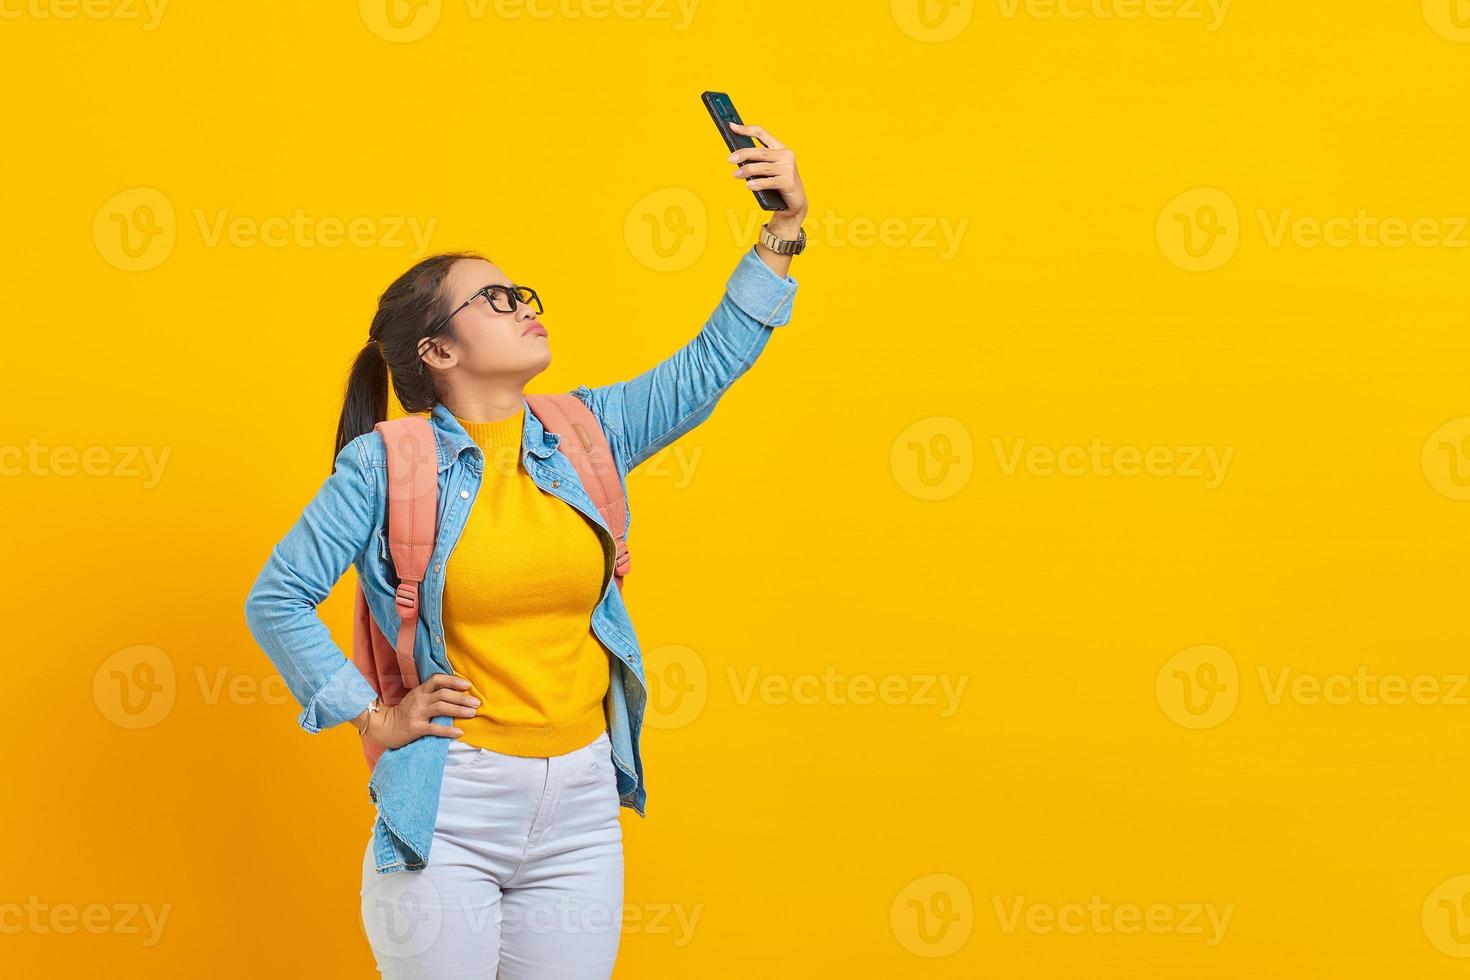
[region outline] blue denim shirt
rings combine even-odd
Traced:
[[[374,430],[350,441],[336,457],[334,469],[284,538],[275,545],[245,600],[245,616],[249,629],[303,709],[297,720],[311,734],[358,716],[376,694],[333,638],[315,610],[351,565],[355,567],[371,613],[385,637],[397,636],[396,586],[386,533],[386,454],[382,436]],[[720,396],[757,360],[774,328],[789,322],[797,280],[775,275],[751,246],[736,264],[719,303],[700,333],[665,360],[630,380],[573,390],[604,427],[625,492],[627,472],[709,417]],[[606,555],[604,591],[591,616],[591,629],[610,652],[610,685],[604,703],[620,802],[645,816],[646,786],[638,743],[648,696],[640,647],[620,592],[612,581],[613,539],[575,470],[527,404],[522,439],[522,461],[531,478],[542,489],[581,511],[595,524]],[[423,736],[399,748],[384,751],[371,775],[367,790],[379,813],[372,836],[378,874],[425,868],[429,858],[449,737]],[[429,415],[438,446],[438,531],[422,594],[414,655],[420,677],[453,672],[443,642],[442,607],[445,567],[467,520],[483,477],[485,456],[442,402]],[[436,716],[435,724],[454,724],[451,716]]]

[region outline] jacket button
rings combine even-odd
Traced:
[[[459,496],[460,494],[461,499],[468,499],[469,495],[468,491],[464,490],[461,490]]]
[[[560,484],[559,479],[554,479],[550,485],[554,488],[558,488]]]

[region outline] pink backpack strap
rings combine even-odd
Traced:
[[[524,395],[528,404],[546,429],[561,436],[558,447],[576,469],[588,494],[615,538],[614,579],[620,591],[630,563],[627,541],[628,510],[627,503],[606,436],[588,406],[572,393]]]
[[[399,582],[396,603],[400,626],[395,647],[404,690],[412,690],[419,682],[414,657],[414,649],[419,609],[420,588],[433,550],[437,517],[438,474],[436,441],[429,420],[421,415],[410,415],[380,422],[374,427],[383,437],[387,452],[387,513],[389,550]]]

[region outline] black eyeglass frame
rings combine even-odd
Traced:
[[[535,289],[521,285],[508,286],[500,284],[489,284],[478,289],[467,300],[437,323],[430,331],[430,335],[436,335],[460,312],[483,295],[493,310],[499,313],[514,313],[521,302],[531,305],[539,316],[544,313],[544,306]],[[510,302],[510,310],[501,309],[492,297],[497,295],[505,297]]]

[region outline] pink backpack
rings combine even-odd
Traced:
[[[420,682],[413,658],[419,607],[419,590],[432,553],[437,527],[437,447],[430,421],[420,414],[376,423],[387,448],[387,517],[390,554],[399,582],[396,604],[401,624],[395,642],[385,636],[371,616],[360,581],[357,588],[354,621],[353,662],[386,705],[395,705]],[[620,591],[630,562],[626,542],[628,510],[607,439],[588,407],[572,393],[525,395],[528,404],[547,431],[562,435],[557,448],[569,459],[607,526],[613,531],[616,545],[614,580]],[[364,735],[362,741],[370,772],[386,747]]]

